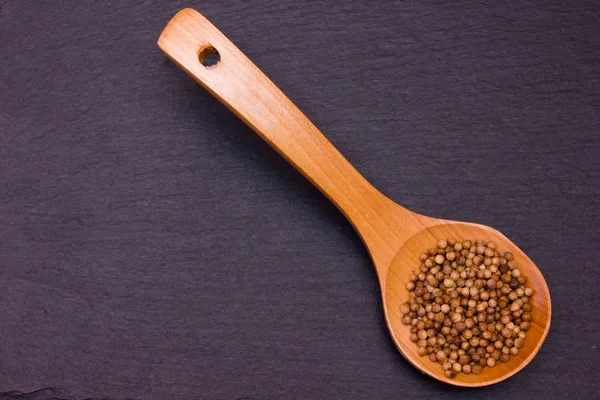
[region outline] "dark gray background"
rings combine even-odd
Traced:
[[[30,391],[49,386],[64,388],[77,400],[87,396],[144,399],[414,399],[597,398],[600,391],[599,245],[600,119],[599,1],[291,1],[122,1],[0,0],[0,391]],[[357,235],[336,208],[242,123],[164,57],[155,43],[163,26],[184,5],[199,9],[271,77],[363,174],[392,199],[422,214],[484,223],[498,228],[525,250],[540,267],[551,290],[554,312],[550,334],[536,359],[516,377],[487,389],[465,390],[443,385],[417,372],[397,352],[385,328],[376,273]]]

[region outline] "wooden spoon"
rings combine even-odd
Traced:
[[[548,332],[551,318],[551,303],[549,291],[541,272],[525,253],[497,230],[483,225],[439,219],[417,214],[397,204],[375,189],[334,147],[294,104],[225,36],[196,10],[183,9],[166,26],[157,43],[170,58],[238,116],[317,187],[336,205],[352,224],[366,245],[375,266],[381,287],[387,325],[395,344],[406,359],[424,373],[449,384],[474,387],[497,383],[513,375],[527,365],[539,350]],[[401,323],[400,305],[408,299],[406,287],[410,272],[419,267],[418,255],[425,250],[435,246],[438,240],[448,238],[463,240],[483,240],[495,242],[500,250],[512,252],[530,287],[534,289],[533,304],[533,323],[520,353],[505,364],[499,363],[495,368],[484,368],[482,375],[460,374],[454,379],[447,378],[440,365],[417,355],[417,346],[409,340],[409,328]],[[221,58],[215,65],[209,66],[208,58],[217,54]]]

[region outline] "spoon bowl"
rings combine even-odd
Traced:
[[[439,380],[454,385],[471,387],[484,386],[496,383],[508,378],[524,368],[538,352],[548,332],[551,318],[551,306],[549,292],[542,274],[528,256],[500,232],[487,226],[461,222],[432,220],[431,225],[417,232],[404,242],[392,260],[387,271],[385,287],[383,291],[383,301],[388,327],[395,344],[406,359],[417,368]],[[521,271],[528,279],[527,286],[535,290],[532,299],[532,322],[523,346],[517,356],[511,356],[508,363],[498,363],[492,368],[484,368],[482,374],[460,374],[451,379],[446,376],[441,366],[431,362],[427,357],[422,357],[417,354],[417,346],[409,340],[410,327],[401,322],[402,315],[398,308],[409,299],[406,287],[410,273],[418,268],[421,263],[418,258],[419,254],[436,245],[439,240],[446,240],[453,237],[456,241],[473,240],[482,240],[495,243],[501,251],[511,251]]]
[[[386,320],[391,336],[404,357],[421,371],[443,382],[461,386],[483,386],[496,383],[513,375],[529,363],[541,347],[549,328],[551,316],[550,294],[542,274],[532,261],[511,241],[494,229],[481,225],[436,219],[417,214],[395,203],[371,185],[339,152],[293,103],[225,36],[196,10],[183,9],[166,25],[157,44],[171,59],[239,117],[326,195],[346,217],[361,237],[374,263],[382,291]],[[418,255],[437,244],[439,239],[460,240],[484,240],[496,243],[500,251],[511,251],[524,275],[529,279],[528,286],[534,289],[532,327],[518,356],[511,358],[510,362],[485,369],[481,375],[459,375],[454,379],[447,378],[440,365],[416,354],[417,346],[409,340],[409,328],[401,323],[400,305],[409,298],[405,287],[411,272],[419,267]]]

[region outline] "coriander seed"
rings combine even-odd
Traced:
[[[519,354],[532,322],[532,303],[533,289],[525,286],[527,281],[511,252],[501,252],[495,243],[483,241],[457,240],[451,238],[437,241],[435,246],[418,255],[419,268],[410,274],[406,287],[409,293],[409,299],[399,307],[402,323],[408,326],[410,331],[409,340],[417,345],[417,354],[441,365],[447,376],[453,378],[459,373],[470,374],[480,374],[483,368],[493,368],[498,362],[505,363],[510,361],[510,357]]]

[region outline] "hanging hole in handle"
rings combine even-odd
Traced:
[[[198,54],[198,58],[201,64],[206,67],[210,67],[218,64],[221,58],[219,53],[212,45],[208,45],[208,46],[201,49]]]

